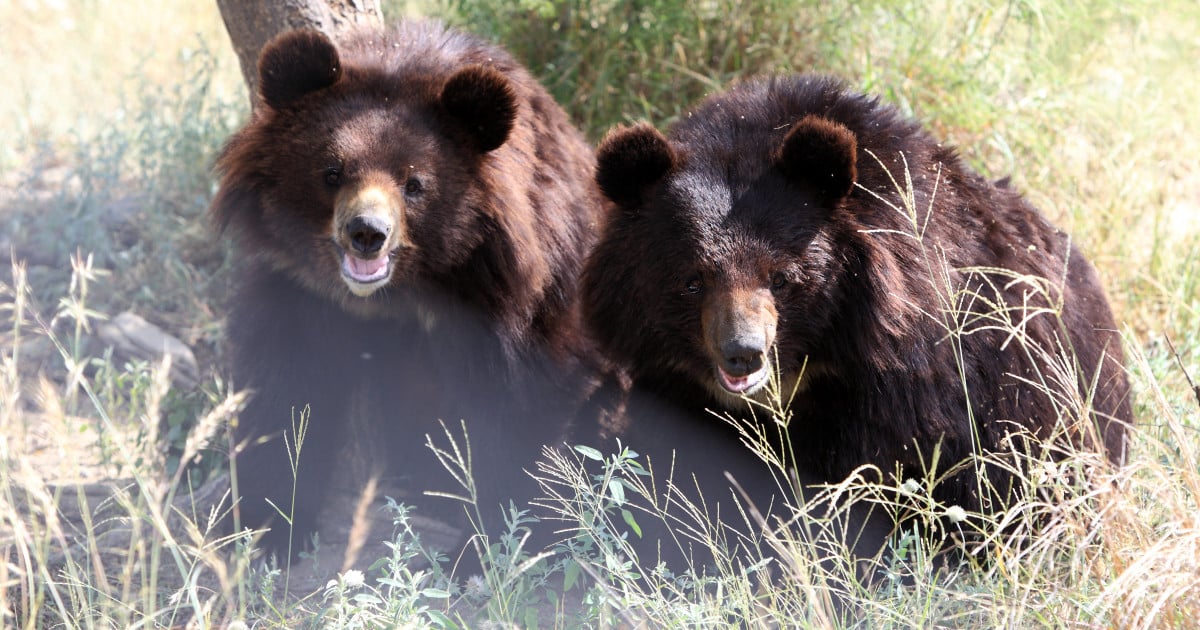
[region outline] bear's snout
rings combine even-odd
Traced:
[[[403,205],[394,186],[381,184],[373,181],[366,181],[359,185],[344,191],[337,200],[334,219],[337,238],[346,252],[368,259],[373,258],[384,252],[405,244],[403,224]]]
[[[754,394],[768,381],[770,363],[768,353],[774,342],[777,314],[768,292],[753,290],[733,290],[715,296],[705,308],[702,318],[705,339],[710,358],[715,364],[716,380],[726,391],[736,394]]]
[[[392,229],[392,225],[380,217],[365,215],[360,215],[352,218],[347,224],[345,230],[352,249],[355,253],[365,258],[373,258],[382,250]]]
[[[763,367],[763,360],[766,350],[765,335],[758,331],[740,331],[724,341],[720,346],[722,367],[730,375],[736,377],[742,377],[758,371]]]
[[[332,228],[335,242],[341,259],[342,276],[351,292],[361,297],[367,297],[389,282],[392,274],[394,254],[397,250],[408,245],[403,220],[403,205],[395,187],[368,179],[362,183],[344,190],[337,200]]]

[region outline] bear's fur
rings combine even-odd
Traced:
[[[865,463],[920,479],[940,442],[939,473],[981,451],[1011,451],[1007,436],[1022,431],[1104,449],[1112,462],[1122,462],[1131,409],[1119,335],[1096,273],[1067,237],[1008,185],[991,183],[972,171],[956,154],[891,107],[822,76],[791,76],[746,82],[701,103],[663,134],[646,124],[612,130],[597,150],[597,181],[616,207],[584,269],[584,316],[605,353],[629,369],[636,388],[652,393],[701,422],[721,422],[704,410],[747,416],[745,396],[764,401],[771,376],[778,373],[784,401],[791,397],[790,444],[800,476],[836,482]],[[935,497],[968,509],[990,511],[1012,497],[1011,478],[999,468],[966,465],[937,486]]]
[[[425,446],[425,434],[441,435],[438,418],[453,429],[466,418],[485,513],[514,496],[539,445],[559,440],[574,397],[570,379],[585,352],[577,299],[580,268],[594,237],[602,200],[593,180],[594,152],[545,90],[504,50],[434,22],[404,21],[388,29],[360,30],[335,43],[318,32],[294,31],[274,39],[260,54],[260,104],[249,122],[230,139],[217,163],[221,185],[210,214],[238,242],[237,292],[228,322],[235,386],[254,390],[234,435],[247,448],[236,457],[242,524],[255,527],[271,521],[277,507],[288,511],[293,482],[288,450],[279,438],[292,432],[292,416],[308,405],[312,416],[299,461],[294,530],[301,536],[313,529],[333,471],[352,464],[339,455],[354,414],[365,416],[373,450],[366,467],[409,477],[416,500],[430,482],[451,479]],[[274,527],[267,545],[286,541],[287,527]]]

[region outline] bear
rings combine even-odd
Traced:
[[[308,29],[287,32],[270,41],[259,56],[259,100],[248,122],[229,139],[216,163],[220,186],[210,208],[211,219],[235,241],[234,294],[227,322],[233,385],[253,392],[233,431],[241,525],[270,528],[260,546],[278,552],[315,531],[334,473],[351,466],[391,479],[402,477],[414,496],[451,477],[427,446],[425,436],[465,420],[480,511],[485,513],[533,485],[526,474],[541,447],[564,436],[574,409],[586,396],[577,379],[589,354],[577,295],[582,263],[597,234],[603,200],[593,179],[594,150],[544,88],[502,48],[434,21],[405,20],[388,27],[358,29],[337,40]],[[370,448],[348,461],[342,447],[355,435]],[[299,436],[301,414],[307,414],[306,432]],[[450,493],[466,494],[451,481]],[[291,515],[288,528],[277,512]]]
[[[980,453],[1039,455],[1038,444],[1070,444],[1103,454],[1114,464],[1123,463],[1132,411],[1120,337],[1097,273],[1069,239],[1006,181],[990,182],[969,167],[954,149],[880,99],[851,90],[837,78],[804,74],[750,79],[699,103],[662,133],[648,123],[613,128],[597,148],[597,182],[612,206],[582,273],[584,317],[603,353],[628,371],[635,390],[712,431],[725,430],[729,452],[742,448],[732,427],[713,414],[761,423],[764,406],[782,398],[790,413],[786,442],[780,446],[798,479],[837,483],[865,465],[901,480],[940,477],[931,496],[973,514],[996,513],[1022,492],[1014,469]],[[633,412],[629,431],[654,439],[655,415]],[[696,467],[712,466],[719,454],[697,455]],[[672,433],[685,445],[690,436],[677,427]]]

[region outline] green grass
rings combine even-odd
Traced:
[[[537,74],[593,140],[617,123],[645,120],[665,127],[697,99],[747,75],[794,71],[831,72],[917,116],[991,177],[1007,176],[1074,239],[1098,268],[1125,333],[1139,422],[1128,467],[1110,472],[1083,453],[1070,455],[1052,471],[1086,471],[1097,483],[1075,484],[1078,475],[1027,475],[1057,501],[1022,506],[1044,526],[1029,539],[996,543],[987,559],[939,574],[924,555],[930,541],[898,539],[893,581],[866,587],[843,569],[812,563],[815,548],[780,531],[757,538],[758,549],[784,557],[788,580],[766,580],[766,564],[725,562],[708,574],[635,569],[621,540],[647,519],[667,518],[722,557],[731,541],[698,506],[646,510],[663,490],[647,488],[631,453],[568,452],[547,460],[540,472],[548,497],[576,534],[555,559],[522,545],[523,514],[510,514],[511,527],[486,539],[489,571],[477,582],[450,579],[450,565],[419,539],[407,510],[397,505],[390,552],[365,574],[344,573],[305,599],[285,599],[283,570],[250,562],[245,538],[216,539],[205,510],[174,512],[199,482],[221,469],[223,428],[242,400],[225,387],[221,306],[226,296],[228,251],[201,218],[214,189],[209,168],[219,146],[246,115],[247,99],[214,3],[104,3],[66,0],[0,6],[0,57],[8,61],[0,115],[0,241],[17,261],[0,271],[0,578],[0,626],[103,627],[205,625],[380,627],[391,625],[477,627],[485,621],[530,626],[719,626],[733,622],[823,625],[849,623],[833,602],[849,601],[861,627],[1190,627],[1200,615],[1200,540],[1195,525],[1200,489],[1200,396],[1187,381],[1200,379],[1200,117],[1194,111],[1199,98],[1200,6],[1188,0],[1018,0],[978,2],[641,1],[389,2],[388,13],[433,12],[507,46]],[[191,345],[200,360],[204,382],[191,392],[173,387],[162,365],[116,361],[94,343],[97,322],[132,309]],[[906,495],[929,517],[950,508],[920,502],[922,483],[880,487],[852,479],[833,489],[892,507]],[[120,480],[125,489],[106,497],[79,494],[77,481]],[[73,500],[97,507],[95,518],[73,519],[53,506]],[[452,468],[462,465],[446,434],[436,437]],[[1014,523],[983,522],[984,534]]]

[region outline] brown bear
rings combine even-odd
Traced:
[[[350,464],[339,454],[354,415],[365,416],[374,459],[365,464],[408,479],[412,497],[449,475],[425,446],[425,435],[465,418],[484,513],[517,494],[540,445],[559,439],[576,398],[572,377],[585,354],[576,287],[583,259],[594,239],[602,201],[593,179],[594,151],[547,92],[505,50],[432,21],[403,21],[387,29],[360,30],[335,43],[318,32],[293,31],[268,43],[259,58],[260,106],[227,144],[217,163],[221,187],[210,209],[214,221],[237,238],[237,290],[228,321],[234,385],[254,392],[236,427],[235,438],[247,447],[236,458],[242,524],[257,527],[292,509],[292,490],[295,485],[294,532],[301,538],[314,529],[333,472]],[[289,447],[279,438],[293,431],[293,419],[307,405],[311,418],[293,482]],[[276,550],[288,539],[288,528],[278,518],[265,543]]]
[[[765,402],[771,389],[790,402],[789,444],[800,479],[839,480],[864,464],[921,480],[940,444],[939,474],[981,452],[1035,452],[1030,441],[1012,439],[1022,433],[1103,449],[1113,462],[1121,462],[1132,414],[1120,338],[1097,274],[1067,237],[1006,183],[991,183],[970,169],[952,148],[941,143],[895,109],[825,76],[787,76],[749,81],[699,103],[663,135],[647,123],[611,131],[597,150],[597,182],[615,207],[583,271],[584,315],[602,350],[629,369],[636,388],[704,423],[722,423],[706,410],[746,417],[748,400]],[[1016,480],[999,466],[965,465],[935,488],[936,499],[971,510],[994,511],[1013,496]],[[655,419],[633,417],[630,428],[636,433]]]

